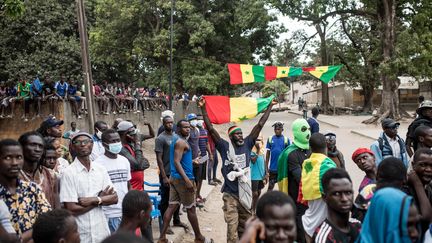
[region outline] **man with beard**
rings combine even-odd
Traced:
[[[20,136],[19,141],[23,149],[24,158],[24,162],[22,170],[20,172],[19,178],[24,181],[36,183],[41,188],[45,195],[52,208],[56,208],[60,207],[58,195],[58,179],[54,172],[43,166],[41,161],[44,150],[45,145],[44,141],[42,137],[39,133],[35,132],[27,132]]]
[[[432,101],[428,100],[426,100],[422,102],[420,106],[417,110],[418,117],[409,125],[406,137],[406,149],[410,158],[414,153],[414,152],[417,148],[417,143],[415,140],[415,135],[414,135],[416,128],[420,126],[420,125],[424,125],[430,127],[432,127]]]
[[[243,174],[239,177],[245,177],[244,171],[250,170],[250,157],[252,149],[255,145],[256,140],[269,117],[272,106],[278,102],[274,100],[271,102],[257,124],[246,138],[243,138],[243,134],[241,128],[237,126],[231,126],[228,130],[229,142],[221,138],[219,134],[210,122],[205,106],[205,99],[199,99],[198,104],[201,109],[205,124],[216,146],[217,151],[220,153],[223,163],[222,168],[222,174],[224,178],[224,183],[222,187],[224,205],[223,208],[225,219],[227,226],[227,242],[237,242],[243,233],[246,221],[251,215],[251,206],[252,192],[250,186],[250,176],[249,179],[249,187],[246,182],[240,182],[238,177],[234,176],[234,180],[230,180],[228,176],[230,173]]]
[[[60,201],[64,204],[65,208],[71,212],[76,218],[81,241],[83,243],[91,243],[100,242],[110,234],[107,221],[101,206],[109,206],[117,203],[118,198],[106,169],[101,165],[93,163],[90,159],[93,143],[92,136],[84,132],[78,132],[71,140],[71,148],[75,151],[77,156],[72,164],[64,170],[60,186]]]
[[[11,139],[0,140],[0,200],[4,201],[8,207],[11,217],[12,226],[18,235],[22,238],[23,242],[31,238],[32,228],[37,217],[41,214],[51,210],[50,205],[46,199],[44,194],[40,188],[33,182],[27,182],[19,179],[19,174],[24,162],[23,150],[19,142]]]
[[[357,221],[350,221],[350,211],[353,205],[353,201],[354,193],[351,179],[345,170],[338,168],[334,168],[327,171],[322,178],[323,198],[327,206],[328,214],[324,222],[317,228],[313,237],[313,242],[320,243],[354,242],[358,237],[362,225]]]
[[[279,190],[288,194],[292,198],[296,200],[298,197],[303,161],[310,156],[309,141],[311,134],[309,125],[305,119],[296,119],[291,126],[294,139],[293,143],[284,150],[279,157],[278,162],[278,184]],[[307,208],[304,204],[296,202],[296,207],[297,241],[301,242],[305,242],[305,235],[301,218],[304,214]]]
[[[346,169],[345,168],[345,164],[344,157],[341,151],[337,149],[336,144],[336,134],[332,133],[333,132],[329,132],[325,134],[325,135],[327,146],[327,156],[334,161],[338,168]]]

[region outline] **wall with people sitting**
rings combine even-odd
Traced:
[[[41,105],[41,117],[33,116],[32,109],[31,108],[29,120],[25,122],[22,118],[24,111],[23,107],[17,104],[14,110],[13,117],[5,117],[0,119],[0,139],[11,138],[16,139],[25,132],[35,130],[37,129],[49,113],[48,105]],[[96,121],[101,120],[106,122],[110,127],[116,118],[121,118],[125,120],[131,120],[143,133],[148,134],[148,128],[142,124],[145,122],[149,122],[155,131],[156,136],[157,134],[157,130],[161,124],[161,120],[160,118],[162,110],[158,109],[135,113],[131,111],[122,114],[114,114],[110,113],[106,115],[101,114],[96,116]],[[56,107],[56,114],[53,115],[58,119],[64,120],[64,124],[62,128],[63,133],[71,129],[70,124],[72,122],[77,122],[77,129],[84,131],[89,131],[89,126],[87,118],[87,115],[83,114],[81,119],[77,119],[73,114],[69,102],[57,102]],[[175,121],[184,118],[189,113],[194,113],[198,112],[197,106],[195,102],[190,102],[187,106],[182,102],[173,102],[173,110],[175,114]]]

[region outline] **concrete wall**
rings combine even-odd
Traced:
[[[42,104],[42,112],[43,118],[30,119],[28,122],[24,122],[21,118],[23,111],[22,105],[17,104],[15,108],[15,114],[13,119],[0,119],[0,139],[9,138],[17,139],[22,133],[29,131],[36,130],[40,125],[43,120],[49,113],[47,104]],[[133,121],[141,131],[147,134],[148,132],[147,126],[142,125],[145,120],[151,124],[156,134],[158,128],[161,124],[160,117],[161,113],[160,109],[155,111],[147,111],[144,113],[136,113],[128,112],[125,114],[120,114],[98,115],[95,120],[104,120],[110,127],[116,118],[121,118]],[[71,108],[68,102],[65,103],[59,102],[57,107],[59,111],[64,111],[54,115],[59,119],[64,120],[63,132],[70,130],[70,122],[76,121],[78,129],[86,131],[90,130],[85,114],[82,119],[77,119],[72,115]],[[177,105],[174,101],[173,106],[176,121],[184,117],[189,113],[200,113],[195,102],[191,102],[186,109],[180,101]]]

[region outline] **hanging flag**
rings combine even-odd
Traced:
[[[302,75],[303,71],[301,67],[293,67],[273,66],[265,66],[265,80],[273,80],[279,78],[297,76]]]
[[[271,95],[270,97],[264,98],[255,98],[245,97],[231,98],[227,96],[204,96],[207,114],[212,124],[221,124],[231,122],[236,122],[252,118],[258,115],[258,114],[266,109],[275,97],[275,95]]]
[[[242,84],[246,83],[263,82],[265,81],[264,72],[264,66],[253,65],[241,64],[228,64],[228,68],[230,76],[230,84]]]
[[[302,68],[304,72],[308,72],[315,77],[319,78],[321,81],[327,84],[337,73],[340,69],[341,69],[342,65],[337,65],[335,66],[324,66],[312,67],[308,67]]]

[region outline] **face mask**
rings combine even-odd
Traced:
[[[196,120],[192,120],[191,122],[190,120],[190,125],[194,127],[196,127],[198,125],[198,121]]]
[[[114,154],[116,154],[120,153],[120,152],[122,148],[122,144],[123,143],[120,142],[116,143],[108,144],[109,148],[109,151]]]
[[[102,133],[102,132],[98,130],[96,134],[96,136],[100,139],[101,139]]]
[[[309,141],[311,134],[309,125],[305,119],[296,119],[292,124],[292,132],[294,136],[294,144],[302,149],[309,149]]]
[[[198,119],[197,124],[199,127],[203,127],[204,121],[203,120],[199,120]]]

